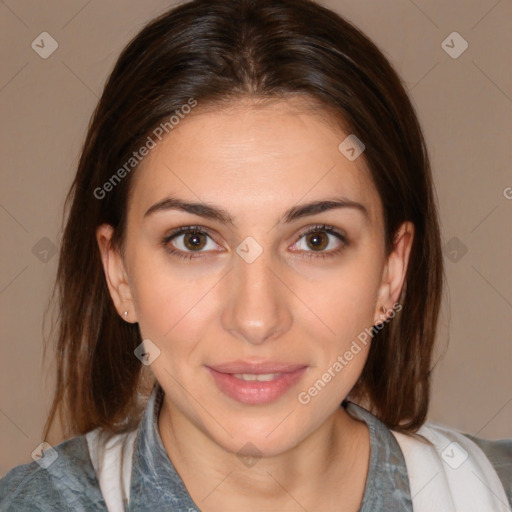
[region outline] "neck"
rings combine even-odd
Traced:
[[[365,423],[353,418],[341,407],[291,449],[277,455],[267,456],[251,451],[251,444],[244,453],[234,453],[226,450],[171,406],[165,397],[158,421],[158,426],[163,443],[168,455],[195,503],[203,510],[225,510],[225,503],[239,504],[241,510],[277,510],[276,505],[281,503],[286,510],[318,509],[320,498],[328,495],[330,504],[334,492],[343,498],[343,503],[353,501],[353,510],[358,510],[363,495],[369,460],[369,432]]]

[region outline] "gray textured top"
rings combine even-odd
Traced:
[[[67,510],[72,511],[107,511],[90,457],[86,437],[80,434],[53,447],[59,453],[54,462],[45,469],[36,462],[17,466],[8,472],[0,482],[0,511],[10,512]],[[158,428],[158,417],[163,398],[163,389],[157,384],[149,398],[135,441],[130,486],[130,503],[125,505],[126,511],[173,511],[188,512],[199,511],[200,507],[193,502],[183,482],[177,473],[163,445]],[[405,461],[397,441],[387,427],[369,412],[353,403],[346,403],[347,412],[355,413],[367,423],[370,434],[370,462],[363,500],[359,512],[394,511],[408,512],[413,511]],[[465,434],[482,448],[497,471],[512,505],[512,439],[497,441],[488,441]]]

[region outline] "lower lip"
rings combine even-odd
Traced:
[[[246,381],[233,376],[232,374],[222,373],[207,367],[213,377],[218,388],[226,395],[239,402],[252,405],[269,403],[278,399],[283,395],[301,379],[307,368],[303,367],[288,373],[283,373],[271,381]]]

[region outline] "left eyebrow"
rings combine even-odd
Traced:
[[[365,206],[355,201],[344,198],[319,201],[315,201],[294,207],[287,211],[280,222],[289,223],[297,219],[307,216],[313,215],[334,209],[343,208],[351,208],[362,213],[366,220],[369,220],[369,213]]]
[[[168,197],[151,206],[144,215],[145,218],[159,211],[175,210],[182,211],[203,217],[215,220],[225,224],[234,225],[234,221],[228,212],[219,207],[207,205],[203,203],[197,203],[184,201],[177,198]],[[365,206],[352,200],[345,198],[338,198],[329,200],[315,201],[300,205],[295,206],[287,210],[279,222],[282,223],[290,223],[300,218],[317,214],[334,209],[345,208],[351,208],[362,213],[367,220],[369,219],[369,213]]]

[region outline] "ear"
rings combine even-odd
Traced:
[[[132,292],[128,276],[122,256],[119,251],[112,247],[111,241],[114,230],[112,226],[107,224],[101,224],[96,231],[96,237],[100,252],[107,284],[111,297],[120,316],[126,321],[130,323],[137,322]]]
[[[378,298],[374,315],[374,325],[384,322],[388,318],[390,310],[398,300],[404,284],[409,258],[414,236],[414,224],[410,222],[404,222],[397,231],[394,238],[394,247],[392,252],[388,258],[383,273],[381,285],[378,294]],[[385,314],[381,309],[383,305],[387,311]]]

